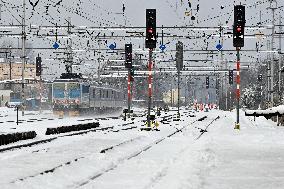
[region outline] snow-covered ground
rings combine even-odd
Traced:
[[[4,133],[21,130],[35,130],[39,133],[35,141],[48,137],[44,135],[46,127],[53,127],[63,125],[69,125],[91,121],[100,121],[100,127],[116,126],[113,130],[98,131],[75,136],[62,137],[50,142],[11,151],[0,152],[0,188],[88,188],[111,189],[116,188],[121,189],[130,188],[136,189],[161,188],[174,189],[179,188],[192,189],[209,188],[207,189],[250,188],[264,189],[268,188],[279,189],[284,187],[284,143],[283,139],[284,127],[277,127],[275,123],[262,117],[256,118],[255,122],[249,117],[245,117],[241,111],[241,130],[234,130],[235,112],[226,112],[215,110],[208,112],[199,112],[191,113],[183,108],[181,121],[175,121],[171,119],[171,124],[160,123],[159,127],[160,131],[140,131],[145,117],[136,118],[132,121],[127,121],[128,125],[122,125],[126,123],[121,119],[101,119],[71,118],[58,119],[50,114],[24,116],[25,119],[48,118],[47,120],[28,123],[23,123],[18,126],[6,121],[15,118],[10,111],[1,109],[1,115],[9,115],[1,117],[0,132]],[[126,131],[121,129],[132,125],[138,127]],[[205,128],[212,123],[200,138],[200,130]],[[99,153],[104,149],[114,146],[104,153]],[[202,121],[195,121],[204,116],[208,117]],[[167,115],[174,115],[176,111],[170,111]],[[29,141],[22,141],[9,146],[15,145]],[[176,131],[184,127],[180,133]],[[195,114],[196,118],[189,116]],[[163,111],[162,116],[166,116]]]

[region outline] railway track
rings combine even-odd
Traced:
[[[117,132],[135,129],[139,127],[135,126],[133,126],[134,122],[133,120],[133,122],[124,124],[117,125],[116,127],[121,127],[123,128],[118,129],[113,126],[108,127],[96,128],[87,130],[79,131],[75,131],[71,133],[67,133],[59,136],[52,137],[45,139],[33,141],[23,144],[18,144],[7,147],[2,148],[0,149],[0,153],[4,153],[3,152],[15,150],[27,147],[30,147],[46,143],[48,143],[60,138],[73,136],[86,134],[90,132],[104,131],[111,132]],[[94,119],[90,119],[90,118],[79,120],[77,121],[82,121],[101,120],[109,120],[111,119],[116,120],[120,118],[111,116],[109,117],[103,117]],[[166,115],[161,117],[161,122],[165,124],[169,124],[170,119],[174,118],[173,117],[173,115]],[[143,126],[143,120],[138,121],[142,123]],[[129,125],[133,125],[129,127],[125,127]],[[40,119],[44,119],[46,118],[42,118]]]
[[[80,160],[86,159],[86,157],[77,157],[71,160],[61,163],[56,166],[53,167],[37,173],[33,175],[31,175],[14,180],[9,183],[13,184],[20,181],[21,182],[26,180],[32,178],[43,175],[52,173],[56,170],[63,167],[67,166]],[[138,136],[140,137],[135,137],[117,144],[107,147],[101,150],[100,149],[100,153],[108,153],[108,152],[117,148],[135,142],[146,136]],[[158,144],[163,141],[166,137],[171,137],[168,135],[161,139],[155,140],[154,143],[143,147],[142,151],[132,154],[132,157],[128,157],[128,159],[130,159],[136,156],[137,156],[144,151],[146,151],[150,149],[154,144]],[[121,126],[120,130],[122,131],[137,128],[137,126],[130,126],[135,123],[131,123],[119,125]],[[110,127],[106,128],[98,128],[93,130],[103,130],[109,132],[118,132],[116,131],[118,130],[113,127]],[[45,149],[35,150],[31,152],[34,153],[41,151],[46,151],[46,152],[50,149]],[[57,139],[55,138],[65,137],[65,135],[63,136],[53,137],[51,141]],[[83,134],[83,132],[79,132],[81,133],[75,133],[69,134],[69,136],[74,134],[79,135],[79,134]],[[84,133],[89,132],[92,132],[90,131],[84,131]],[[143,119],[138,121],[143,122]],[[174,134],[178,133],[175,130]]]
[[[136,157],[152,148],[153,146],[157,145],[166,139],[171,137],[175,135],[185,129],[188,125],[188,124],[183,127],[175,131],[168,134],[163,137],[151,142],[144,146],[143,146],[137,151],[131,153],[124,158],[123,158],[116,164],[111,167],[108,168],[88,179],[87,181],[83,182],[78,185],[75,186],[80,187],[81,187],[110,171],[113,170],[121,164]],[[30,178],[33,178],[38,176],[52,173],[56,170],[60,168],[68,166],[71,164],[87,158],[82,156],[80,157],[76,157],[75,159],[67,161],[58,165],[35,174],[18,179],[17,179],[9,183],[14,183],[18,181],[24,181]],[[68,134],[67,135],[54,137],[50,139],[48,139],[52,141],[58,138],[69,136],[78,135],[90,132],[94,132],[98,130],[109,132],[117,132],[117,128],[113,128],[115,127],[113,125],[112,127],[98,128],[91,130],[80,132]],[[132,143],[136,141],[141,139],[141,137],[136,137],[108,147],[100,150],[101,153],[105,153],[106,154],[115,149]],[[131,123],[119,125],[121,126],[121,131],[138,128],[136,127],[138,126],[133,126],[133,122]],[[206,117],[204,116],[190,123],[190,125],[191,125],[197,122],[205,119]],[[15,145],[14,149],[18,148],[22,148],[20,147],[16,147]],[[139,120],[139,122],[143,122],[143,120]],[[44,150],[45,149],[41,149],[40,151]],[[33,153],[35,152],[37,151],[33,151]],[[169,117],[166,118],[169,119]]]
[[[195,140],[196,140],[200,139],[203,134],[209,131],[207,130],[209,127],[210,126],[216,121],[221,118],[219,117],[221,116],[218,116],[210,122],[204,129],[200,128],[199,128],[201,133],[200,134]]]
[[[208,116],[204,116],[194,121],[171,133],[152,142],[151,143],[144,146],[138,150],[122,158],[116,163],[100,172],[97,173],[91,177],[84,181],[78,184],[75,188],[78,188],[83,187],[94,180],[104,175],[105,174],[114,170],[120,165],[134,158],[147,151],[153,147],[159,144],[168,138],[170,138],[178,133],[183,131],[188,126],[200,121],[204,121],[207,117]],[[115,146],[108,147],[110,148],[108,149],[113,149],[117,147],[119,147],[119,145]],[[103,149],[104,153],[106,153],[105,149]],[[209,125],[213,123],[211,121]]]
[[[86,134],[92,132],[102,131],[113,132],[117,132],[129,130],[137,128],[137,126],[133,126],[134,121],[132,123],[116,125],[117,126],[101,127],[92,129],[81,131],[75,131],[71,133],[67,133],[59,136],[52,137],[45,139],[33,141],[23,144],[19,144],[11,146],[5,148],[5,147],[0,149],[0,153],[4,153],[3,152],[15,150],[27,147],[31,147],[33,146],[51,142],[57,139],[67,137],[81,135]],[[106,118],[109,119],[118,119],[117,118],[110,118]],[[118,129],[116,127],[122,127]]]
[[[47,169],[38,173],[17,179],[9,183],[13,184],[19,181],[24,181],[28,179],[47,174],[52,173],[56,170],[65,166],[67,166],[71,164],[80,160],[86,159],[88,157],[86,156],[81,156],[60,164],[52,168]],[[144,136],[140,136],[138,137],[132,138],[123,142],[119,143],[119,144],[108,147],[100,151],[100,153],[106,153],[108,151],[112,150],[116,147],[122,146],[132,142],[140,140]],[[48,149],[41,149],[40,151],[42,151],[46,150],[47,153]],[[31,153],[39,152],[39,149],[38,151],[34,151]]]

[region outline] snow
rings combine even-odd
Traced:
[[[284,114],[284,105],[281,105],[274,107],[264,110],[246,110],[246,113],[250,115],[253,115],[254,113],[259,114],[265,114],[263,115],[274,114],[278,113],[280,114]]]
[[[255,188],[262,189],[270,188],[277,189],[283,188],[284,184],[284,144],[283,137],[284,127],[277,127],[275,123],[262,117],[258,117],[255,122],[242,111],[240,119],[240,130],[234,130],[236,112],[228,112],[217,110],[212,110],[208,112],[195,112],[196,117],[187,116],[189,111],[181,108],[182,116],[180,121],[171,121],[171,124],[160,124],[159,131],[142,132],[139,128],[144,127],[143,117],[135,118],[133,125],[136,129],[114,132],[108,130],[97,132],[90,132],[86,134],[59,138],[51,142],[11,151],[2,152],[0,158],[1,167],[0,172],[0,188],[90,188],[111,189],[115,188],[122,189],[127,188],[144,189],[153,188],[157,189],[188,188],[198,189],[202,188],[219,189]],[[29,125],[24,123],[20,126],[23,130],[27,129],[36,130],[39,134],[36,140],[46,137],[43,132],[47,126],[55,126],[59,124],[75,124],[86,118],[68,118],[45,121]],[[100,127],[115,126],[118,130],[124,127],[122,119],[109,119],[103,120],[99,118]],[[0,126],[0,132],[10,132],[9,128],[14,123],[9,123],[6,127]],[[123,144],[109,150],[100,154],[100,150],[123,143]],[[211,121],[212,123],[201,137],[197,139],[200,134],[200,129],[205,129]],[[185,129],[169,138],[168,135],[185,126]],[[14,112],[6,109],[0,110],[11,117]],[[204,116],[208,117],[203,121],[195,121]],[[43,117],[39,115],[31,115],[27,118]],[[171,111],[166,115],[174,115],[177,111]],[[54,117],[46,112],[44,117]],[[217,116],[221,116],[216,121],[212,122]],[[145,110],[140,110],[139,114],[143,114]],[[134,109],[135,114],[140,109]],[[164,111],[161,116],[165,116]],[[5,117],[1,119],[9,119]]]

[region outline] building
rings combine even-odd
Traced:
[[[22,77],[22,63],[10,63],[0,62],[0,81],[14,79],[21,79]],[[31,64],[27,63],[25,66],[25,70],[24,75],[25,78],[37,78],[36,75],[36,66],[35,64]]]
[[[22,87],[21,83],[22,75],[22,64],[21,62],[11,63],[7,62],[4,58],[0,58],[0,107],[5,105],[6,102],[10,102],[11,100],[11,95],[10,97],[11,92],[16,94],[21,92]],[[38,77],[36,77],[36,66],[37,65],[33,64],[26,63],[24,73],[24,77],[28,79],[38,79]],[[31,90],[31,86],[26,85],[25,89],[25,93],[28,95]],[[14,80],[12,81],[6,81],[8,80]]]

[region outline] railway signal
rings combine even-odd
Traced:
[[[245,6],[241,5],[238,5],[234,7],[234,17],[233,36],[233,46],[236,47],[237,55],[237,75],[236,79],[237,87],[236,92],[237,108],[237,117],[235,127],[235,129],[240,129],[240,125],[239,121],[240,115],[239,110],[240,112],[240,80],[241,82],[240,73],[240,48],[244,46],[244,29],[246,20],[245,19]]]
[[[156,36],[156,9],[146,9],[146,39],[145,44],[146,48],[152,49],[156,48],[157,37]]]
[[[132,67],[132,44],[125,44],[125,68],[131,69]]]
[[[216,82],[215,88],[218,90],[220,87],[220,79],[218,78],[217,77]]]
[[[39,57],[36,57],[36,76],[41,76],[42,67],[41,66],[42,61],[41,57],[37,56]]]
[[[258,74],[258,81],[261,82],[262,82],[263,78],[261,73],[259,76]]]
[[[234,19],[233,36],[233,43],[234,47],[243,47],[244,45],[244,35],[245,19],[245,6],[241,5],[238,5],[234,7]]]
[[[209,80],[209,76],[207,76],[206,79],[206,89],[209,89],[209,83],[210,85]]]
[[[183,43],[179,41],[178,42],[176,45],[176,66],[179,72],[182,68],[183,66]]]
[[[133,70],[132,59],[132,44],[125,44],[125,68],[129,69],[128,70],[128,113],[130,113],[131,99],[131,82],[135,80],[134,79],[132,75],[132,72],[133,74],[134,76],[134,72],[131,71]]]
[[[233,83],[234,78],[234,74],[233,70],[229,70],[229,84],[232,85]]]
[[[152,57],[153,49],[156,48],[157,39],[156,32],[156,9],[146,9],[146,37],[145,44],[146,48],[149,48],[149,55],[148,68],[149,72],[148,83],[148,98],[149,96],[148,103],[147,124],[148,128],[152,127],[151,126],[150,121],[150,115],[152,100],[152,68],[153,64],[152,61]]]

